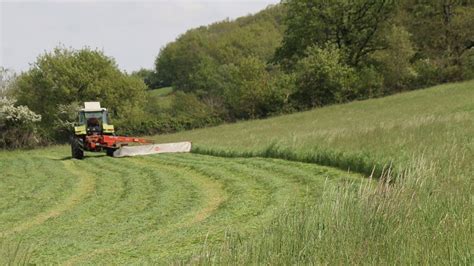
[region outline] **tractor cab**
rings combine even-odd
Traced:
[[[78,115],[79,119],[78,123],[79,125],[75,127],[75,135],[94,135],[98,134],[113,135],[114,131],[113,125],[110,125],[109,122],[108,113],[106,108],[101,108],[100,103],[98,102],[85,102],[84,108],[80,110]]]

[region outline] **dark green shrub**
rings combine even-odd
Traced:
[[[412,82],[418,74],[412,66],[411,61],[415,53],[414,48],[410,39],[411,35],[404,27],[394,25],[388,30],[385,37],[387,45],[386,49],[375,52],[372,57],[376,60],[378,68],[383,76],[383,84],[387,93],[391,93],[409,89],[411,90]]]
[[[302,107],[310,107],[323,106],[328,104],[339,103],[357,98],[357,92],[355,88],[356,78],[356,74],[354,69],[344,63],[343,54],[340,50],[332,46],[322,48],[315,46],[311,46],[306,52],[306,56],[297,63],[295,68],[296,82],[296,86],[298,90],[293,96],[299,103]]]
[[[386,93],[384,90],[384,76],[376,70],[375,66],[370,66],[359,69],[357,72],[357,80],[356,85],[357,89],[357,98],[362,99],[378,97],[382,96]]]

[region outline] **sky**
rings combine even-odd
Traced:
[[[51,50],[59,45],[70,48],[79,49],[86,46],[104,51],[105,55],[114,57],[120,69],[130,72],[143,68],[153,68],[154,61],[161,48],[178,37],[189,29],[227,19],[232,19],[257,12],[272,4],[277,4],[280,0],[177,0],[133,1],[11,1],[0,0],[0,39],[1,43],[0,58],[0,65],[16,72],[26,71],[39,55]]]

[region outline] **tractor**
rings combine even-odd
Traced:
[[[79,159],[84,159],[84,151],[95,152],[105,151],[108,156],[114,156],[114,153],[121,148],[129,143],[148,144],[154,143],[152,141],[140,138],[120,136],[115,136],[114,126],[110,124],[107,109],[101,107],[99,102],[85,102],[84,108],[79,111],[78,116],[78,124],[74,128],[74,135],[71,139],[71,150],[72,158]],[[159,147],[155,150],[159,151]]]
[[[78,116],[78,123],[74,128],[74,135],[71,139],[71,150],[72,158],[77,159],[84,159],[84,151],[95,152],[105,152],[108,156],[119,157],[156,154],[161,153],[179,153],[191,151],[191,142],[187,141],[183,142],[159,144],[153,144],[153,141],[141,138],[122,136],[116,136],[114,126],[110,124],[108,113],[106,108],[102,108],[99,102],[84,102],[84,108],[79,111]],[[138,144],[129,146],[129,144]]]

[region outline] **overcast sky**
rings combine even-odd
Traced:
[[[149,68],[153,67],[154,60],[161,47],[173,40],[188,29],[218,21],[228,18],[232,19],[248,14],[257,12],[271,4],[276,4],[280,0],[181,0],[177,1],[167,0],[145,1],[34,1],[24,2],[0,0],[0,39],[1,43],[0,60],[0,65],[17,71],[23,71],[28,69],[30,63],[34,62],[37,56],[61,44],[67,47],[80,48],[87,46],[103,50],[106,55],[114,57],[120,68],[129,72],[136,70],[142,67]]]

